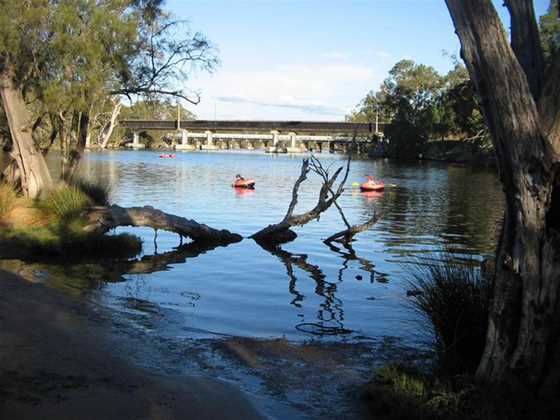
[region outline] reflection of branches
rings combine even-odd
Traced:
[[[370,273],[372,281],[375,271],[375,265],[370,261],[364,258],[358,256],[355,251],[349,243],[344,243],[343,246],[348,252],[343,252],[342,249],[334,245],[333,243],[325,242],[330,249],[335,252],[342,256],[344,260],[343,267],[339,271],[339,281],[342,281],[342,274],[345,269],[347,269],[349,261],[357,261],[361,264],[361,268],[365,271]]]
[[[344,316],[343,303],[340,299],[336,297],[337,289],[337,283],[328,282],[325,275],[317,265],[312,264],[307,261],[307,255],[303,254],[293,254],[276,246],[260,244],[262,247],[276,257],[285,265],[288,276],[290,278],[289,291],[294,297],[291,304],[301,309],[301,303],[304,299],[304,295],[297,290],[297,278],[294,273],[294,265],[309,274],[316,284],[315,293],[325,299],[321,304],[317,314],[320,323],[300,323],[295,327],[299,330],[313,334],[328,335],[346,334],[352,332],[343,327]],[[326,325],[323,323],[334,323],[335,325]]]
[[[171,251],[160,254],[144,256],[140,260],[129,261],[121,264],[117,264],[118,270],[124,274],[150,274],[155,272],[168,270],[170,265],[185,263],[188,258],[194,258],[211,250],[215,249],[219,245],[200,244],[196,242],[192,242],[188,244],[180,246]]]

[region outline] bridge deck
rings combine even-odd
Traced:
[[[119,120],[120,127],[128,128],[132,130],[174,130],[179,128],[187,130],[236,131],[243,131],[247,132],[258,131],[270,131],[275,130],[285,132],[301,132],[358,133],[375,133],[375,123],[322,122],[318,121],[252,121],[230,120],[182,120],[179,127],[176,120]],[[381,132],[384,123],[378,123],[379,129]]]

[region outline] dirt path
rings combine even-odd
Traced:
[[[0,270],[0,419],[109,419],[255,419],[262,418],[244,396],[235,387],[211,378],[158,376],[132,366],[112,349],[109,341],[104,339],[105,317],[93,309],[54,290],[24,281],[17,276]]]

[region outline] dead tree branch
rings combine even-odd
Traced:
[[[294,240],[298,235],[290,229],[291,227],[304,225],[313,220],[319,219],[321,214],[329,208],[343,192],[350,168],[351,157],[349,154],[344,175],[335,192],[333,187],[344,167],[340,167],[330,176],[328,169],[324,168],[319,160],[313,156],[311,158],[303,160],[301,172],[299,177],[295,183],[292,192],[292,198],[286,214],[284,218],[280,223],[272,224],[252,235],[251,238],[260,243],[277,244],[285,243]],[[318,201],[314,208],[304,213],[297,215],[293,215],[293,213],[298,201],[298,194],[300,186],[307,178],[307,174],[312,171],[319,175],[324,182],[319,192]]]
[[[347,226],[347,229],[334,234],[325,239],[324,243],[328,245],[333,242],[337,242],[347,244],[351,242],[356,234],[360,233],[369,229],[378,221],[380,217],[376,211],[374,214],[369,220],[362,224],[354,225],[349,225],[345,218],[341,208],[338,205],[337,207]]]
[[[93,208],[87,211],[85,215],[86,225],[85,232],[105,233],[112,229],[121,226],[148,227],[174,232],[184,237],[190,237],[194,242],[228,245],[227,244],[238,242],[242,240],[241,236],[226,230],[218,230],[192,220],[177,216],[165,213],[150,206],[140,207],[125,208],[114,205],[109,207],[103,207]]]

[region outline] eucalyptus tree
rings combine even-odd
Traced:
[[[41,154],[32,140],[32,130],[46,125],[51,131],[48,141],[42,145],[45,153],[58,141],[62,155],[62,177],[67,179],[73,176],[87,143],[91,140],[91,128],[99,125],[104,134],[101,143],[105,144],[112,128],[99,123],[99,115],[106,112],[107,104],[112,105],[111,119],[113,127],[120,107],[119,100],[108,98],[124,94],[133,100],[143,96],[171,95],[196,103],[200,99],[196,93],[190,94],[180,87],[194,69],[211,70],[217,63],[215,49],[202,34],[190,32],[186,23],[174,19],[162,9],[162,1],[152,0],[1,0],[3,14],[0,23],[0,48],[3,105],[9,120],[15,158],[20,169],[21,182],[25,195],[36,196],[41,189],[50,187],[52,181]]]
[[[493,142],[506,200],[504,217],[496,255],[495,283],[485,350],[477,374],[482,380],[512,382],[543,394],[553,393],[557,398],[560,382],[560,271],[560,52],[556,50],[545,63],[532,0],[505,0],[511,19],[511,41],[491,0],[445,0],[462,46],[461,53],[481,101],[483,111]]]
[[[22,1],[10,0],[0,0],[0,96],[10,131],[12,146],[12,157],[16,161],[21,181],[21,187],[25,195],[33,197],[38,195],[40,191],[51,187],[53,182],[43,157],[35,145],[31,134],[32,122],[32,114],[25,99],[26,95],[31,100],[36,100],[35,83],[39,75],[44,69],[44,64],[48,62],[48,49],[44,48],[45,40],[49,36],[48,21],[50,6],[47,0]]]

